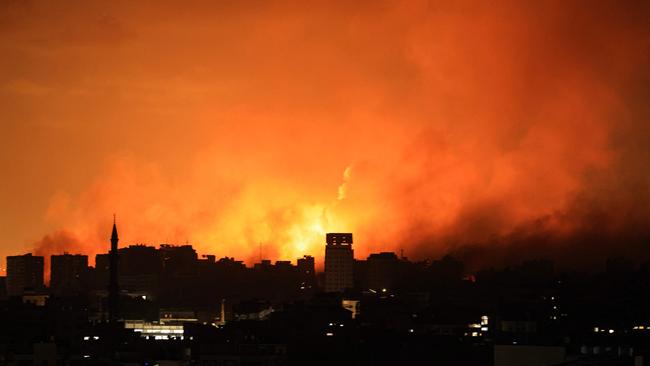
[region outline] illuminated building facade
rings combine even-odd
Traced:
[[[125,321],[124,325],[125,329],[130,329],[140,334],[142,338],[154,340],[184,340],[184,326],[181,324],[174,324],[172,325],[161,323],[148,322],[135,320]]]

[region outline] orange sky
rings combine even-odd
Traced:
[[[2,1],[0,11],[0,254],[82,252],[92,255],[107,250],[112,213],[118,214],[121,244],[191,243],[201,252],[256,261],[261,243],[264,257],[290,260],[309,253],[322,260],[324,232],[353,231],[357,258],[374,251],[404,249],[407,257],[420,258],[454,252],[475,260],[489,247],[494,263],[530,255],[566,252],[568,246],[608,255],[615,249],[629,255],[650,242],[649,188],[650,10],[643,2],[500,2],[373,1],[359,2],[161,1]]]

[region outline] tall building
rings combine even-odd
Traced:
[[[326,238],[325,263],[325,292],[340,292],[353,287],[353,264],[354,264],[352,244],[353,242],[351,233],[327,233]]]
[[[141,292],[145,292],[152,294],[157,291],[160,275],[162,271],[162,264],[159,251],[154,246],[136,245],[132,245],[127,247],[118,249],[118,281],[120,291]],[[97,254],[95,258],[95,273],[96,283],[102,286],[109,282],[110,272],[110,263],[109,254]]]
[[[43,277],[44,271],[44,257],[40,256],[34,256],[31,253],[20,256],[7,256],[7,294],[10,296],[19,296],[24,294],[26,290],[36,291],[44,289],[44,281]]]
[[[366,261],[366,270],[367,288],[378,290],[390,289],[394,287],[397,277],[397,273],[399,262],[397,255],[391,252],[383,252],[379,253],[370,254]]]
[[[85,281],[85,277],[88,272],[88,257],[85,255],[72,255],[66,253],[62,255],[51,255],[50,270],[50,286],[52,293],[59,295],[70,295],[78,293],[82,291]]]
[[[96,254],[95,259],[94,280],[94,284],[95,288],[100,289],[106,289],[106,284],[109,283],[109,277],[110,267],[109,254],[105,253],[100,254]]]
[[[143,292],[150,296],[158,291],[159,278],[162,270],[162,265],[159,252],[155,247],[142,245],[132,245],[118,250],[119,264],[119,271],[118,278],[121,291],[134,292]]]
[[[313,256],[305,255],[301,258],[297,259],[297,269],[301,277],[305,280],[312,280],[315,276],[315,261]]]
[[[301,258],[297,259],[297,265],[296,267],[301,284],[300,288],[302,290],[314,288],[316,284],[315,263],[314,256],[305,255]]]
[[[119,296],[118,273],[118,242],[119,240],[115,220],[114,218],[114,224],[112,229],[111,242],[111,248],[109,254],[109,274],[108,297],[108,311],[109,315],[108,318],[110,322],[116,322],[119,318]]]

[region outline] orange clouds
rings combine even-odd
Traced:
[[[407,255],[422,257],[450,252],[469,253],[465,248],[506,248],[489,261],[506,261],[524,248],[531,255],[559,255],[553,248],[578,247],[595,238],[605,254],[625,240],[628,249],[647,239],[648,161],[647,99],[649,95],[647,6],[602,2],[585,4],[562,2],[538,4],[422,2],[316,3],[309,7],[296,3],[100,3],[78,2],[29,4],[6,2],[0,8],[0,83],[0,167],[6,177],[0,197],[5,203],[0,218],[11,238],[2,255],[30,249],[31,244],[50,231],[65,230],[91,252],[105,251],[111,214],[116,211],[124,244],[190,241],[201,251],[256,260],[261,242],[265,257],[293,259],[307,252],[321,258],[324,231],[354,231],[358,257],[373,251],[405,249]]]

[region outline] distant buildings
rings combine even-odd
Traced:
[[[354,262],[352,245],[353,241],[351,233],[327,233],[326,238],[325,263],[325,292],[340,292],[353,287],[353,266]]]
[[[400,285],[399,280],[404,264],[392,251],[372,254],[364,261],[354,261],[353,233],[327,233],[323,277],[317,276],[314,257],[305,255],[297,259],[294,265],[289,261],[262,260],[251,267],[245,266],[243,262],[226,257],[218,260],[214,255],[203,255],[200,259],[192,245],[179,245],[161,244],[159,248],[140,244],[119,248],[117,228],[114,222],[110,239],[111,245],[108,253],[95,255],[95,268],[88,266],[88,257],[80,254],[51,255],[51,277],[49,293],[58,297],[70,297],[89,291],[96,291],[105,295],[102,313],[104,320],[110,312],[114,320],[124,315],[116,303],[120,297],[139,298],[148,300],[177,301],[179,297],[194,296],[199,300],[205,298],[198,288],[211,289],[216,295],[201,306],[214,307],[212,303],[227,298],[237,301],[260,296],[275,301],[308,296],[319,291],[338,292],[355,289],[391,289]],[[43,257],[28,255],[8,257],[7,296],[23,295],[26,290],[43,290]]]
[[[18,296],[22,295],[27,291],[35,291],[42,290],[44,286],[44,281],[43,277],[44,271],[44,257],[40,256],[34,256],[31,253],[20,256],[7,256],[7,294],[10,296]]]
[[[88,271],[88,257],[85,255],[72,255],[67,253],[62,255],[52,255],[50,265],[51,270],[50,283],[51,292],[57,295],[68,295],[81,292],[85,277]]]

